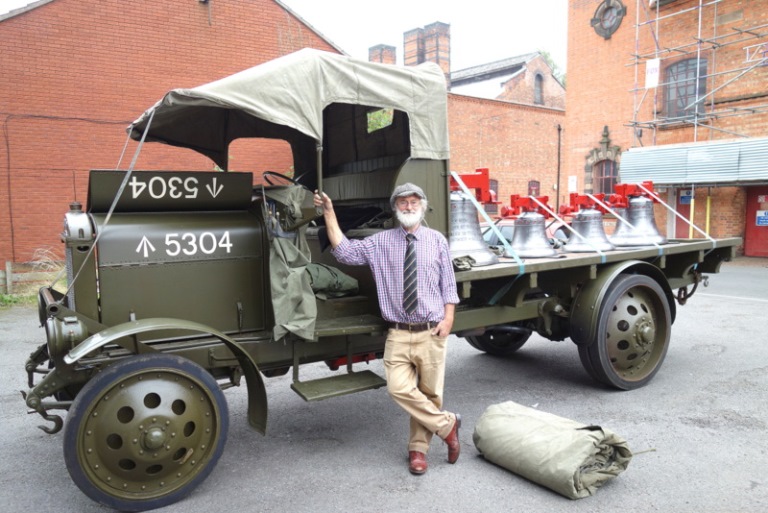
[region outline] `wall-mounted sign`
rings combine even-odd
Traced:
[[[768,210],[757,210],[756,213],[756,226],[768,226]]]
[[[660,59],[656,58],[657,59],[651,59],[646,62],[645,88],[653,88],[657,87],[659,83],[660,65]]]
[[[577,176],[571,174],[568,178],[568,193],[575,193],[579,190],[577,188],[578,186],[578,181]]]

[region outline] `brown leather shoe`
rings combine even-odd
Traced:
[[[412,474],[417,475],[423,474],[427,471],[428,467],[425,454],[421,452],[415,451],[409,451],[409,470]]]
[[[456,420],[452,429],[448,435],[443,439],[448,446],[448,462],[452,464],[458,460],[460,453],[459,429],[461,425],[461,417],[459,414],[455,414]]]

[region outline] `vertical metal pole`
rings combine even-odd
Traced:
[[[318,143],[316,147],[316,160],[317,182],[317,189],[318,193],[322,198],[323,190],[323,185],[322,180],[323,180],[322,157],[322,143]],[[316,213],[319,217],[323,215],[323,211],[322,207],[316,207]]]
[[[693,238],[693,227],[695,216],[695,187],[692,183],[691,188],[691,195],[690,212],[690,216],[689,231],[688,238],[691,239]]]
[[[557,126],[558,137],[557,146],[557,170],[556,193],[557,191],[556,197],[555,212],[559,212],[560,187],[561,173],[561,136],[562,128],[559,123]]]

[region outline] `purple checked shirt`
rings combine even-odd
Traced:
[[[378,290],[378,300],[384,319],[390,322],[415,323],[442,321],[445,315],[444,304],[455,304],[459,303],[454,272],[447,240],[440,232],[426,227],[420,227],[414,232],[417,257],[418,287],[419,299],[416,311],[409,316],[402,307],[403,287],[403,269],[406,246],[406,231],[401,228],[389,229],[360,240],[350,240],[344,237],[341,242],[332,252],[338,261],[350,265],[367,265],[371,268]]]

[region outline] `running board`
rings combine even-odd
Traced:
[[[291,388],[301,396],[306,401],[315,401],[382,387],[386,385],[386,380],[377,374],[369,370],[357,372],[348,372],[344,374],[306,381],[295,381],[291,384]]]

